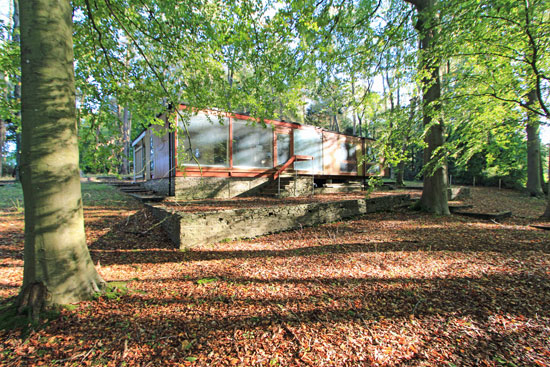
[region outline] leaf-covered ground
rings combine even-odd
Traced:
[[[105,280],[125,283],[129,293],[110,294],[62,311],[60,317],[26,333],[18,329],[0,331],[0,366],[44,365],[173,366],[182,365],[213,366],[309,366],[550,366],[550,232],[527,226],[544,211],[544,202],[510,191],[476,188],[471,202],[479,209],[512,210],[515,216],[499,223],[456,216],[438,217],[407,211],[374,214],[352,220],[246,240],[212,245],[185,252],[176,251],[150,215],[136,202],[104,185],[84,184],[88,240],[91,254]],[[20,191],[16,186],[0,187],[0,302],[16,295],[22,279],[23,220]]]

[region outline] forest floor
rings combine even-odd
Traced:
[[[103,278],[118,290],[61,310],[57,318],[45,319],[31,328],[0,329],[0,366],[48,365],[53,366],[112,365],[169,366],[174,365],[227,366],[550,366],[550,232],[529,227],[544,210],[544,200],[530,198],[514,191],[475,188],[470,202],[483,211],[511,210],[514,216],[499,222],[473,219],[456,215],[441,217],[404,210],[366,215],[355,219],[240,241],[219,243],[184,252],[174,249],[167,236],[138,202],[104,184],[83,184],[87,236],[91,255]],[[0,308],[0,316],[21,286],[23,271],[23,213],[21,191],[17,185],[0,186]]]

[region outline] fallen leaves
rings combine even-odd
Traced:
[[[101,264],[100,271],[105,280],[126,286],[128,293],[81,303],[75,309],[64,309],[58,318],[25,335],[19,330],[0,330],[0,364],[8,366],[25,365],[196,366],[308,366],[371,365],[377,366],[550,365],[550,255],[550,233],[528,227],[528,218],[535,218],[541,208],[517,194],[476,188],[473,201],[480,205],[507,205],[512,212],[522,214],[498,224],[455,216],[437,217],[412,212],[378,213],[353,220],[265,236],[252,240],[221,243],[183,252],[173,249],[168,237],[158,227],[143,235],[137,234],[157,222],[134,200],[94,203],[95,187],[85,209],[89,246],[94,262]],[[0,294],[3,299],[16,295],[22,280],[22,215],[9,215],[0,217]]]

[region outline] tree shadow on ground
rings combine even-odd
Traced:
[[[76,310],[63,310],[61,318],[46,325],[31,341],[18,347],[19,365],[32,364],[40,360],[52,365],[60,361],[105,364],[173,365],[189,358],[197,358],[196,365],[354,365],[484,365],[499,365],[501,360],[521,365],[549,365],[547,341],[550,336],[550,278],[547,271],[549,238],[547,233],[506,224],[502,226],[482,221],[467,222],[455,217],[437,218],[416,213],[373,214],[358,219],[271,235],[248,241],[239,241],[183,252],[177,250],[154,218],[143,209],[130,216],[112,215],[105,223],[109,230],[89,235],[89,246],[93,259],[105,265],[153,264],[145,272],[136,271],[138,278],[126,279],[130,291],[127,295],[104,296],[95,301],[82,303]],[[330,272],[342,265],[338,261],[352,257],[367,267],[372,274],[359,273],[348,277]],[[421,268],[434,259],[460,259],[460,267],[453,262],[429,272]],[[389,266],[395,259],[403,267],[417,270],[418,276],[401,276]],[[299,262],[316,270],[304,274],[292,267]],[[476,258],[484,265],[464,276],[461,272],[477,265]],[[314,269],[319,259],[334,266]],[[541,258],[539,263],[523,262],[534,256]],[[70,342],[64,343],[51,342],[52,337]],[[427,262],[413,263],[423,257]],[[98,221],[93,228],[102,228]]]
[[[147,232],[147,229],[159,224],[149,215],[141,211],[113,225],[110,231],[90,245],[90,250],[94,259],[99,259],[104,265],[119,264],[182,262],[260,258],[286,258],[304,256],[322,256],[330,254],[427,251],[432,252],[454,251],[461,252],[490,252],[509,254],[519,251],[535,251],[550,254],[550,233],[529,228],[510,225],[498,225],[485,221],[465,221],[459,217],[443,218],[436,218],[416,213],[385,213],[309,228],[288,231],[282,241],[296,245],[290,248],[267,250],[260,249],[242,250],[215,250],[220,246],[215,244],[183,252],[177,250],[160,225]],[[281,241],[277,233],[246,241],[252,243],[259,241],[276,243]],[[299,241],[304,241],[312,244],[306,247]],[[379,228],[385,223],[388,228]]]
[[[544,337],[544,324],[550,316],[550,310],[546,307],[550,300],[550,280],[548,276],[498,273],[482,278],[457,277],[428,279],[405,278],[389,279],[365,279],[326,278],[307,281],[313,290],[309,294],[284,296],[273,293],[259,298],[258,279],[220,277],[216,282],[197,286],[196,279],[183,279],[202,289],[201,295],[185,294],[191,288],[172,288],[172,293],[161,291],[171,280],[156,280],[156,290],[149,293],[134,292],[115,300],[103,300],[101,315],[81,307],[86,318],[88,339],[102,338],[107,355],[116,360],[121,358],[120,334],[134,346],[148,350],[140,362],[161,358],[167,350],[180,358],[191,355],[201,356],[202,365],[217,363],[224,365],[228,358],[247,356],[246,348],[280,350],[287,363],[308,364],[300,360],[309,354],[317,358],[319,364],[346,365],[335,353],[331,359],[326,360],[326,351],[340,351],[355,363],[375,358],[374,349],[384,350],[390,346],[402,352],[412,344],[416,352],[394,356],[392,365],[408,364],[416,360],[427,362],[433,356],[427,352],[433,348],[441,353],[450,353],[467,365],[474,364],[483,359],[494,359],[496,351],[509,358],[509,350],[518,346],[540,347],[530,339]],[[79,332],[81,314],[75,312],[64,316],[63,328],[51,327],[56,334],[69,337]],[[527,326],[497,329],[500,315],[527,322]],[[274,284],[284,282],[293,285],[305,284],[302,279],[272,279],[259,281]],[[227,291],[225,286],[240,285],[234,298]],[[345,344],[345,339],[357,339],[355,344]],[[131,283],[139,288],[141,280]],[[222,355],[212,355],[211,350]]]

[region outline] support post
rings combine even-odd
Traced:
[[[294,196],[296,196],[297,190],[297,172],[295,169],[294,175],[295,173],[294,186]]]
[[[311,160],[312,164],[311,167],[312,165],[312,196],[314,196],[314,191],[315,187],[314,180],[314,161],[313,159]]]
[[[131,148],[133,149],[133,183],[137,182],[136,181],[136,160],[135,147]]]

